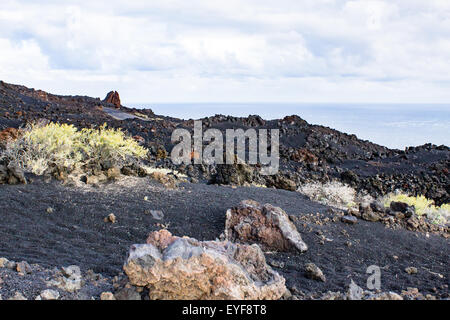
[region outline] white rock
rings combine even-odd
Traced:
[[[258,245],[235,244],[228,241],[199,241],[195,239],[184,237],[173,237],[166,229],[150,234],[146,244],[132,246],[127,260],[124,266],[124,270],[128,277],[131,284],[138,287],[148,287],[150,299],[164,300],[183,299],[201,300],[228,299],[241,300],[280,299],[286,291],[285,279],[267,265],[263,253]]]
[[[57,300],[60,296],[59,292],[55,290],[50,289],[46,289],[40,293],[40,298],[41,296],[42,300]]]

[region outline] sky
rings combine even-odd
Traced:
[[[73,0],[0,0],[0,80],[20,84],[58,94],[79,94],[103,98],[109,90],[118,90],[124,103],[151,102],[307,102],[450,103],[450,0],[276,0],[225,0],[151,0],[101,0],[97,1]]]

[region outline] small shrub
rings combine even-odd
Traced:
[[[120,166],[126,165],[146,156],[147,150],[131,138],[127,137],[120,129],[107,129],[106,124],[96,129],[78,129],[72,125],[53,123],[45,125],[32,125],[25,129],[22,136],[13,142],[8,144],[1,157],[17,164],[25,170],[40,175],[56,169],[70,172],[80,169],[85,170],[89,168]]]
[[[439,207],[434,205],[434,201],[429,199],[422,195],[416,196],[410,196],[404,193],[400,192],[396,192],[388,195],[384,198],[384,203],[385,207],[389,207],[391,202],[402,202],[415,207],[416,214],[420,216],[424,215],[428,217],[433,223],[439,224],[443,224],[447,223],[450,219],[450,204],[444,204]]]
[[[298,191],[308,196],[311,200],[319,202],[323,204],[333,206],[344,209],[345,208],[354,207],[356,204],[356,191],[352,188],[340,182],[334,181],[323,184],[319,183],[308,183],[299,187]]]

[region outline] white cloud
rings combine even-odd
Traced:
[[[119,90],[125,101],[315,101],[342,102],[353,101],[384,102],[450,102],[450,2],[446,0],[400,0],[396,1],[380,0],[280,0],[275,3],[267,0],[191,1],[118,1],[60,1],[2,0],[0,7],[0,79],[9,82],[16,82],[58,93],[100,95],[111,89]]]

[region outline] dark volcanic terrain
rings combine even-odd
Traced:
[[[83,189],[67,187],[55,181],[46,182],[41,178],[36,178],[30,185],[3,186],[0,195],[0,243],[0,255],[15,261],[26,261],[47,267],[77,265],[85,272],[89,269],[112,278],[120,272],[130,245],[144,242],[150,231],[159,230],[163,224],[175,235],[185,235],[201,240],[215,240],[224,230],[226,209],[234,206],[242,200],[250,199],[279,206],[292,216],[296,226],[309,248],[305,254],[285,253],[266,253],[266,260],[286,278],[288,288],[310,294],[332,291],[345,291],[351,279],[364,288],[368,277],[366,270],[371,264],[381,267],[382,290],[399,292],[410,287],[419,288],[421,293],[437,295],[442,298],[448,297],[449,271],[448,266],[449,246],[448,239],[432,234],[428,237],[424,234],[405,230],[392,230],[381,224],[361,220],[355,225],[348,225],[339,220],[333,221],[333,211],[326,207],[310,201],[302,195],[289,191],[250,187],[236,188],[186,183],[174,190],[168,190],[163,186],[146,178],[130,178],[118,183],[112,183],[99,189],[90,187]],[[312,262],[322,269],[327,278],[325,283],[306,278],[304,274],[304,264]],[[165,214],[162,220],[156,220],[147,210],[160,210]],[[102,220],[112,212],[117,218],[117,223],[111,224]],[[412,276],[404,271],[408,267],[418,268],[418,273]],[[51,214],[46,211],[48,207],[55,209]]]
[[[446,146],[426,145],[399,150],[393,150],[365,141],[360,140],[354,135],[350,135],[325,127],[309,124],[297,116],[289,116],[279,120],[266,121],[257,116],[250,116],[245,118],[218,115],[202,119],[204,128],[217,128],[223,130],[229,128],[280,129],[280,173],[275,177],[262,177],[256,172],[246,180],[279,188],[286,188],[282,180],[288,179],[296,185],[309,181],[326,181],[337,179],[349,184],[359,190],[364,190],[374,196],[384,195],[397,189],[413,194],[421,194],[435,201],[437,205],[450,202],[450,182],[449,178],[450,158],[450,149]],[[152,151],[153,159],[158,166],[174,168],[198,180],[222,183],[228,182],[217,178],[217,167],[204,165],[174,166],[169,158],[165,158],[175,145],[170,141],[173,130],[179,128],[193,129],[193,121],[157,116],[149,109],[132,109],[121,106],[120,111],[135,117],[121,120],[110,115],[115,105],[96,98],[77,96],[59,96],[21,86],[8,84],[0,81],[0,130],[10,127],[18,128],[29,122],[46,119],[56,122],[73,124],[78,127],[94,127],[106,123],[111,127],[122,128],[143,142]]]
[[[25,127],[29,123],[43,120],[71,124],[81,128],[96,127],[104,123],[111,127],[123,129],[151,151],[146,163],[156,167],[174,169],[188,177],[175,188],[168,188],[148,177],[123,177],[117,181],[97,186],[70,186],[49,177],[28,176],[28,185],[0,185],[0,256],[15,261],[26,261],[50,268],[78,264],[84,273],[90,269],[110,279],[120,273],[130,245],[145,242],[149,232],[165,228],[177,236],[187,236],[201,240],[215,240],[224,232],[226,210],[247,199],[280,207],[289,215],[309,248],[305,253],[265,252],[267,262],[286,279],[287,288],[298,297],[318,298],[328,291],[345,291],[352,279],[365,289],[368,276],[366,269],[373,264],[381,267],[381,290],[399,292],[417,287],[422,294],[431,294],[438,298],[449,298],[449,258],[448,228],[439,234],[389,228],[382,223],[358,219],[356,224],[341,223],[342,211],[316,203],[295,191],[301,184],[313,181],[324,182],[338,180],[378,198],[397,189],[434,200],[437,205],[450,202],[450,149],[446,146],[427,145],[400,150],[392,150],[329,128],[309,124],[298,116],[289,116],[279,120],[266,121],[257,116],[242,118],[218,115],[203,119],[203,127],[224,130],[231,128],[280,129],[280,173],[274,176],[261,176],[256,167],[201,165],[175,166],[168,156],[174,145],[170,140],[174,128],[193,129],[193,120],[183,120],[156,115],[150,110],[132,109],[120,105],[118,94],[113,93],[109,100],[78,96],[59,96],[0,81],[0,129]],[[305,278],[305,263],[316,263],[327,277],[326,283]],[[117,223],[107,223],[103,219],[113,212]],[[0,296],[6,297],[2,284],[2,272],[0,267]],[[158,218],[151,214],[150,210],[160,210],[164,216]],[[416,267],[417,273],[405,272],[408,267]],[[93,290],[92,296],[98,297],[99,291]],[[251,184],[267,186],[267,188],[256,187]],[[102,283],[108,290],[111,285]]]

